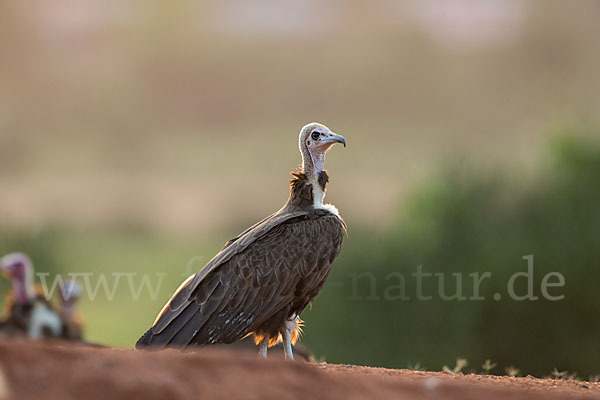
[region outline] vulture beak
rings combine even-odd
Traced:
[[[320,141],[324,144],[329,144],[340,143],[344,145],[345,148],[346,146],[346,141],[344,137],[340,135],[330,132]]]

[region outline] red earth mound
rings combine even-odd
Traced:
[[[253,354],[220,348],[185,353],[173,350],[150,352],[87,347],[58,342],[35,343],[24,340],[0,340],[0,400],[15,399],[35,399],[88,400],[103,399],[226,399],[245,398],[268,399],[429,399],[560,399],[571,398],[600,399],[600,384],[572,381],[452,374],[350,366],[321,363],[287,362],[279,359],[259,360]]]

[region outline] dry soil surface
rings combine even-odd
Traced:
[[[184,353],[177,351],[145,352],[78,346],[57,342],[34,343],[23,340],[0,340],[0,400],[13,399],[79,399],[145,399],[275,399],[279,400],[292,399],[467,399],[600,399],[600,383],[537,379],[532,377],[518,378],[422,372],[319,363],[289,362],[277,359],[259,360],[252,354],[220,348]]]

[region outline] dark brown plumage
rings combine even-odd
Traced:
[[[329,178],[323,168],[324,154],[334,142],[346,143],[343,138],[322,125],[313,123],[303,128],[300,135],[300,147],[303,157],[303,170],[292,173],[289,199],[279,211],[251,227],[232,240],[199,272],[186,280],[163,309],[152,326],[136,344],[136,348],[199,345],[235,342],[253,333],[257,344],[261,342],[261,350],[266,356],[266,347],[274,345],[282,338],[287,348],[287,355],[291,358],[291,343],[295,343],[299,334],[300,314],[307,305],[313,301],[323,286],[334,260],[340,251],[346,228],[334,207],[322,205],[322,201]]]

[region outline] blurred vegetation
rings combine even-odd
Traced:
[[[313,310],[302,315],[307,321],[306,341],[318,354],[326,354],[327,361],[400,367],[418,363],[434,370],[460,356],[468,359],[472,365],[481,365],[485,359],[492,359],[501,366],[515,365],[524,372],[542,376],[555,367],[579,372],[583,376],[600,371],[598,361],[600,322],[595,316],[600,306],[598,287],[600,278],[600,141],[561,135],[551,143],[546,166],[541,174],[524,184],[516,184],[499,172],[463,170],[458,167],[445,169],[436,180],[426,183],[412,198],[412,202],[393,230],[376,234],[351,230],[350,237],[330,277],[330,282],[344,282],[343,287],[329,287],[322,295]],[[428,301],[416,301],[413,274],[421,264],[424,272],[445,273],[445,293],[449,296],[457,292],[453,273],[462,273],[462,289],[465,296],[473,296],[473,285],[469,273],[490,271],[493,277],[482,282],[480,293],[486,301],[443,301],[438,294],[438,278],[423,278],[423,293],[434,297]],[[535,301],[516,301],[507,296],[507,284],[512,274],[527,270],[527,262],[521,257],[534,254],[534,294],[540,298]],[[565,295],[562,301],[545,300],[540,293],[541,281],[546,274],[555,271],[564,275],[565,287],[548,289],[551,295]],[[411,300],[387,300],[382,298],[387,287],[398,284],[398,280],[385,278],[396,271],[406,275],[406,294]],[[525,278],[515,280],[515,293],[523,295],[527,290]],[[376,283],[367,277],[354,275],[366,271],[372,272]],[[502,293],[500,302],[493,299],[494,293]]]
[[[600,253],[600,143],[591,133],[582,138],[571,134],[559,135],[551,142],[540,173],[525,180],[516,180],[497,170],[468,171],[459,165],[444,167],[438,177],[425,183],[412,196],[408,206],[395,216],[390,230],[373,230],[350,225],[350,235],[326,285],[312,310],[306,310],[302,317],[307,321],[304,341],[317,355],[328,361],[403,368],[410,364],[436,370],[460,356],[476,367],[489,358],[498,364],[496,374],[513,364],[526,374],[546,375],[554,368],[579,372],[583,377],[600,371],[597,359],[600,322],[595,316],[600,304],[597,294]],[[2,231],[0,235],[0,252],[20,250],[30,253],[39,271],[55,273],[82,272],[105,272],[112,286],[112,273],[148,274],[154,286],[158,281],[158,274],[167,273],[155,300],[145,290],[138,300],[133,299],[127,282],[118,285],[112,301],[101,291],[93,300],[83,298],[81,307],[87,322],[88,337],[92,340],[130,348],[186,275],[198,270],[232,234],[195,239],[176,237],[165,238],[129,227],[118,231],[76,231],[58,228],[27,234]],[[474,295],[469,273],[490,271],[493,277],[482,282],[480,293],[486,301],[442,301],[438,295],[438,279],[424,278],[423,294],[434,296],[430,301],[416,301],[413,274],[421,264],[424,272],[446,273],[445,292],[449,296],[457,292],[452,273],[463,273],[462,288],[465,297]],[[521,257],[534,254],[534,294],[540,297],[537,301],[518,301],[507,298],[506,287],[510,275],[526,270],[527,264]],[[552,295],[566,295],[563,301],[551,301],[541,298],[540,284],[544,275],[555,271],[562,273],[566,281],[565,287],[549,289]],[[385,278],[398,271],[405,275],[407,300],[386,300],[383,294],[398,295],[388,289],[399,282]],[[526,292],[525,282],[517,279],[516,294]],[[492,300],[495,292],[504,295],[501,301]],[[372,273],[373,281],[367,277],[354,274]],[[92,287],[98,282],[94,275]]]

